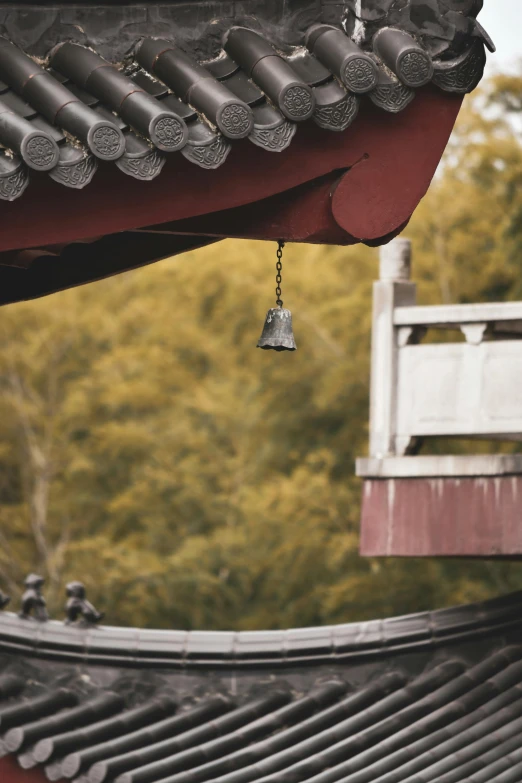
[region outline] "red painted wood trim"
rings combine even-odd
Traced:
[[[447,144],[462,102],[462,97],[448,96],[434,90],[428,94],[430,101],[424,101],[423,110],[411,120],[394,127],[395,134],[390,134],[387,128],[385,135],[377,122],[368,124],[366,140],[368,155],[340,180],[333,197],[332,209],[335,220],[346,232],[361,240],[372,240],[394,232],[402,224],[408,221],[427,191]],[[407,120],[401,113],[395,120]]]
[[[174,221],[134,230],[138,232],[202,235],[207,237],[256,239],[268,241],[282,239],[289,242],[316,244],[333,244],[343,246],[355,245],[360,241],[344,231],[334,220],[331,208],[331,199],[338,183],[345,176],[334,173],[288,191],[248,205],[179,221]],[[409,218],[391,232],[367,241],[368,245],[375,246],[388,242],[406,227]]]
[[[267,240],[283,239],[292,242],[321,243],[344,245],[356,244],[358,240],[345,232],[336,222],[333,216],[331,206],[332,195],[338,183],[345,174],[334,172],[320,178],[254,203],[227,210],[223,210],[192,218],[147,227],[147,231],[210,236],[221,238],[243,238]]]
[[[21,768],[13,757],[9,756],[0,759],[0,783],[48,783],[48,782],[42,769],[37,768],[29,770],[25,770]]]
[[[462,478],[368,479],[364,481],[363,492],[360,553],[364,556],[392,556],[423,557],[427,556],[514,557],[522,555],[522,476],[503,476],[499,477]]]
[[[345,177],[333,196],[333,216],[341,229],[358,238],[375,239],[392,231],[407,220],[428,187],[457,117],[462,99],[439,91],[431,85],[418,92],[415,100],[399,115],[388,115],[366,100],[353,126],[343,133],[328,133],[309,122],[300,127],[291,146],[282,153],[269,153],[255,147],[248,141],[237,142],[225,164],[215,171],[207,171],[193,165],[180,155],[170,155],[162,173],[154,182],[146,183],[129,178],[111,164],[103,164],[91,183],[81,192],[65,188],[46,177],[33,177],[29,188],[18,201],[0,203],[0,251],[50,245],[193,217],[256,202],[332,173],[354,168]],[[330,193],[323,197],[330,203]]]

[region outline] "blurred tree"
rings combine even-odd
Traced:
[[[520,76],[496,76],[465,102],[440,170],[427,196],[421,204],[408,229],[415,246],[415,274],[422,282],[420,294],[427,303],[444,302],[496,301],[521,297],[522,213],[522,158],[521,115],[522,67]]]
[[[476,599],[522,586],[517,566],[506,564],[363,560],[357,555],[360,483],[353,475],[355,457],[366,452],[372,279],[377,276],[376,250],[289,245],[284,255],[283,298],[292,310],[299,351],[291,355],[259,351],[254,348],[267,309],[274,304],[275,244],[229,241],[140,270],[38,301],[4,308],[0,315],[0,584],[17,596],[26,571],[39,570],[47,577],[50,608],[59,617],[66,579],[84,579],[94,603],[104,609],[104,594],[111,594],[111,622],[164,627],[253,628],[322,624],[421,610]],[[440,172],[407,231],[414,241],[416,278],[425,302],[460,302],[520,296],[521,195],[522,146],[508,111],[518,111],[522,77],[506,83],[499,79],[467,103]]]

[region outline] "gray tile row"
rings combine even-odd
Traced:
[[[399,27],[381,27],[363,46],[355,43],[337,26],[317,22],[308,28],[304,43],[289,55],[281,53],[263,34],[243,26],[230,26],[225,32],[220,55],[201,64],[189,48],[159,37],[135,38],[132,56],[116,66],[80,41],[71,40],[69,26],[67,36],[47,53],[43,66],[6,37],[0,36],[0,199],[12,201],[23,193],[31,176],[46,174],[64,186],[79,189],[89,184],[96,172],[99,161],[111,161],[128,176],[149,181],[160,175],[168,155],[179,153],[196,165],[210,170],[224,164],[234,144],[244,138],[268,152],[282,152],[290,145],[299,124],[311,120],[325,130],[343,132],[355,121],[361,99],[366,95],[376,106],[392,113],[400,112],[413,100],[416,90],[431,82],[444,91],[464,94],[475,88],[482,76],[486,57],[483,36],[463,36],[462,50],[452,59],[435,58],[409,33]]]
[[[95,627],[72,626],[53,621],[39,622],[33,619],[22,619],[12,613],[0,613],[0,651],[17,651],[49,659],[150,667],[248,667],[264,665],[324,662],[355,658],[383,657],[395,650],[429,649],[449,642],[484,637],[490,633],[521,627],[522,591],[503,598],[456,608],[376,621],[330,626],[279,631],[223,632],[153,630],[105,626]]]
[[[461,655],[428,656],[424,670],[414,673],[407,654],[397,652],[384,673],[368,667],[364,681],[355,685],[346,666],[339,666],[327,681],[305,685],[299,693],[275,681],[239,703],[233,694],[213,695],[201,677],[188,703],[181,705],[160,687],[134,703],[107,687],[86,693],[72,677],[64,688],[49,682],[44,692],[21,694],[5,679],[12,675],[0,675],[0,757],[14,752],[23,769],[42,767],[49,781],[73,780],[77,783],[297,783],[413,783],[456,783],[504,780],[521,781],[517,776],[522,759],[522,647],[497,647],[492,637],[490,651],[471,662]],[[58,680],[65,675],[67,667],[62,667]]]

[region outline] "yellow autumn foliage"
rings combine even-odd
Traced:
[[[85,581],[91,601],[107,612],[107,622],[161,627],[254,628],[316,625],[426,609],[485,597],[522,586],[518,567],[510,564],[364,560],[358,556],[360,483],[354,476],[354,460],[367,450],[371,286],[377,274],[377,251],[361,246],[350,248],[288,245],[284,254],[283,299],[293,312],[298,351],[289,355],[255,350],[265,313],[274,301],[275,244],[247,241],[227,241],[115,278],[0,311],[0,586],[17,597],[27,571],[43,572],[51,611],[60,617],[65,582],[73,578]],[[500,78],[467,103],[441,170],[407,230],[414,243],[414,274],[422,303],[463,302],[522,297],[522,147],[512,115],[521,112],[522,77]]]

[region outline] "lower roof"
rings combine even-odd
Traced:
[[[302,780],[317,783],[420,783],[522,781],[522,593],[480,604],[375,622],[312,629],[234,634],[81,627],[22,620],[9,613],[0,615],[0,779],[17,783],[24,768],[53,781],[74,780],[78,783],[200,783],[217,780],[221,783],[297,783]]]
[[[5,611],[0,613],[0,655],[20,655],[36,661],[45,660],[77,665],[101,665],[134,669],[206,670],[223,669],[229,670],[275,668],[299,665],[334,665],[352,660],[379,659],[414,651],[433,651],[450,644],[465,644],[473,640],[517,632],[522,623],[522,591],[510,595],[480,603],[380,620],[319,627],[268,631],[202,631],[156,630],[59,622],[51,620],[42,622]]]

